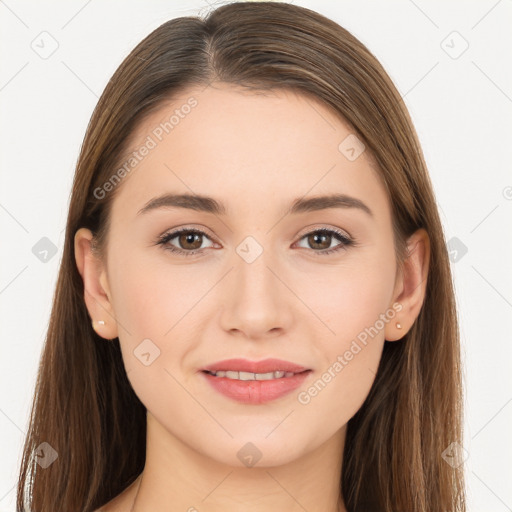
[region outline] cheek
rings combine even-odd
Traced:
[[[317,338],[319,342],[318,348],[323,364],[317,371],[316,380],[297,397],[300,404],[309,411],[308,415],[315,421],[316,415],[323,416],[321,411],[329,410],[332,414],[327,422],[332,422],[332,428],[341,422],[347,422],[359,409],[367,396],[374,381],[380,360],[385,338],[385,328],[387,324],[394,321],[395,313],[394,309],[389,307],[395,277],[394,254],[391,247],[388,252],[381,252],[382,256],[369,253],[359,258],[352,259],[332,272],[329,276],[316,276],[316,288],[309,288],[308,304],[325,325],[319,327],[318,333],[325,333]]]
[[[163,340],[169,337],[169,332],[177,323],[193,306],[202,295],[202,281],[189,267],[176,265],[175,268],[165,260],[164,254],[155,259],[157,248],[143,251],[126,248],[130,255],[117,259],[112,252],[112,261],[119,261],[119,264],[111,265],[111,286],[116,317],[125,329],[120,328],[120,335],[132,342],[140,342],[142,338],[152,338]]]
[[[328,346],[342,348],[366,328],[373,326],[380,317],[388,308],[392,295],[395,277],[394,256],[392,252],[387,256],[385,250],[380,254],[370,252],[349,258],[338,266],[333,266],[309,275],[300,281],[300,288],[298,294],[306,298],[306,302],[310,309],[323,323],[324,339],[328,340]],[[381,323],[377,325],[383,331]]]
[[[133,387],[140,399],[147,406],[152,402],[158,402],[159,396],[154,393],[154,389],[174,390],[176,383],[170,375],[176,373],[180,363],[195,346],[201,338],[201,325],[198,319],[201,309],[200,300],[214,284],[213,276],[203,275],[190,266],[180,265],[173,267],[163,258],[150,257],[147,253],[138,253],[132,249],[129,253],[119,250],[119,265],[111,265],[110,282],[113,306],[118,324],[118,332],[124,364]],[[116,261],[116,254],[112,251],[112,261]]]

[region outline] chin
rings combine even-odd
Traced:
[[[306,450],[306,446],[301,446],[299,440],[288,435],[285,440],[283,435],[279,435],[275,432],[268,434],[275,428],[275,424],[270,428],[262,430],[244,431],[238,436],[232,431],[233,438],[226,437],[223,441],[215,440],[215,450],[211,450],[212,446],[205,447],[206,455],[222,464],[239,468],[258,468],[282,466],[300,458]]]

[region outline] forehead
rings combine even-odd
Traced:
[[[261,196],[265,198],[265,205],[272,199],[335,192],[370,197],[373,202],[381,200],[381,208],[386,208],[387,200],[374,160],[349,125],[322,103],[311,97],[288,90],[253,91],[218,83],[205,87],[187,89],[159,107],[142,121],[130,138],[129,153],[138,153],[134,167],[127,172],[113,208],[130,207],[136,211],[153,195],[166,191],[217,196],[228,204],[238,202],[240,207],[254,207],[250,199],[259,195],[258,206],[262,207]]]

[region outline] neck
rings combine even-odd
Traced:
[[[148,413],[146,460],[144,470],[139,477],[138,487],[130,512],[140,512],[146,510],[161,512],[169,510],[169,503],[176,510],[191,512],[206,510],[210,512],[236,512],[243,503],[245,511],[258,512],[279,509],[291,512],[310,510],[321,510],[327,512],[346,512],[340,492],[342,457],[346,426],[320,446],[298,458],[283,464],[264,467],[244,467],[226,465],[192,449],[167,431]]]

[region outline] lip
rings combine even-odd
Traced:
[[[216,391],[229,398],[244,404],[260,405],[280,398],[290,393],[299,387],[311,374],[311,370],[307,370],[290,377],[286,377],[262,381],[253,380],[249,381],[236,380],[223,377],[217,377],[205,371],[201,373],[207,381]]]
[[[259,405],[278,399],[290,393],[302,385],[312,372],[312,370],[292,362],[276,359],[268,359],[256,362],[243,359],[229,359],[212,364],[202,369],[201,373],[206,380],[215,390],[228,398],[244,404]],[[286,377],[268,380],[240,380],[218,377],[206,372],[225,371],[238,371],[254,373],[268,373],[280,370],[295,373],[293,377]]]
[[[260,361],[251,361],[246,359],[238,358],[236,359],[230,359],[216,362],[201,369],[204,371],[240,371],[254,373],[267,373],[281,370],[287,372],[300,373],[309,369],[293,362],[271,358]]]

